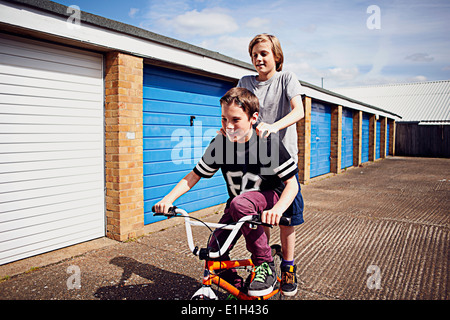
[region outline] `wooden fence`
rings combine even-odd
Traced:
[[[419,125],[418,122],[410,122],[406,123],[396,122],[396,135],[395,154],[399,156],[437,157],[444,158],[450,158],[450,125]]]

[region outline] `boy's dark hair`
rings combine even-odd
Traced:
[[[255,112],[259,112],[259,100],[252,92],[245,88],[238,87],[234,87],[229,90],[220,100],[221,106],[228,106],[233,103],[242,108],[247,115],[249,119],[252,117]]]

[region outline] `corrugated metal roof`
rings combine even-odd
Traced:
[[[450,80],[438,81],[373,86],[332,89],[336,92],[369,104],[374,105],[402,116],[402,121],[418,121],[424,123],[450,123]]]

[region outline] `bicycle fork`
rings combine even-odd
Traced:
[[[226,269],[229,261],[220,262],[216,261],[206,260],[205,263],[203,279],[202,283],[202,287],[195,292],[192,299],[207,300],[218,300],[217,296],[210,286],[214,283],[219,286],[225,286],[225,290],[233,289],[238,290],[215,274],[215,270]]]
[[[213,283],[215,284],[240,300],[248,300],[267,299],[277,293],[278,289],[274,290],[271,294],[263,297],[257,297],[249,296],[216,274],[215,270],[224,270],[239,267],[253,267],[254,265],[250,259],[244,259],[246,260],[223,261],[205,261],[205,266],[204,270],[203,283],[202,287],[194,294],[193,299],[197,297],[199,299],[218,299],[217,295],[214,292],[211,287]],[[252,270],[252,279],[254,275]]]
[[[218,298],[212,289],[211,286],[213,283],[225,290],[239,299],[247,300],[250,299],[254,299],[254,297],[250,297],[243,293],[237,288],[220,277],[215,271],[220,270],[224,270],[233,268],[238,267],[245,267],[249,266],[253,267],[253,262],[249,259],[244,260],[226,261],[215,261],[207,260],[205,261],[204,274],[201,288],[194,293],[192,299],[202,299],[200,300],[210,299],[217,300]]]

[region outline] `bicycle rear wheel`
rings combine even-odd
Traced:
[[[282,255],[281,246],[277,244],[271,246],[271,255],[272,255],[276,273],[278,278],[281,278],[281,269]],[[270,298],[269,300],[279,300],[283,299],[283,294],[282,296],[281,291],[279,291],[279,292]],[[280,282],[277,282],[275,289],[279,289],[280,287]]]

